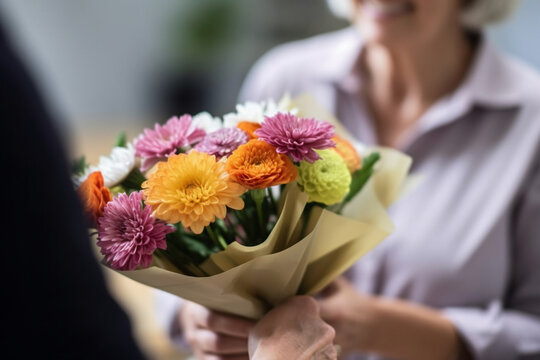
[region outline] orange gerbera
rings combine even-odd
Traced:
[[[350,172],[353,173],[361,167],[361,158],[356,150],[349,141],[337,135],[333,135],[335,136],[331,139],[337,144],[334,149],[344,160]]]
[[[222,219],[226,216],[226,206],[238,210],[244,208],[244,203],[240,196],[246,191],[244,187],[231,180],[225,169],[225,162],[216,160],[215,156],[193,150],[186,154],[181,154],[170,156],[167,161],[159,163],[156,171],[149,175],[148,180],[142,184],[143,192],[146,204],[152,207],[155,217],[172,224],[181,222],[183,226],[198,234],[202,232],[206,226],[215,221],[216,217]]]
[[[236,149],[227,159],[226,168],[232,179],[250,189],[261,189],[294,181],[297,177],[298,173],[296,168],[290,159],[285,154],[278,154],[275,148],[271,145],[263,141],[254,139]]]
[[[248,134],[250,140],[252,139],[256,139],[259,137],[254,133],[257,129],[261,128],[261,124],[255,122],[243,121],[242,121],[237,124],[237,128],[241,129],[242,130]]]
[[[107,203],[112,200],[112,196],[110,190],[104,186],[104,180],[101,171],[96,171],[91,173],[83,183],[79,187],[77,191],[82,201],[86,215],[94,225],[97,224],[97,219],[103,215],[103,210]]]

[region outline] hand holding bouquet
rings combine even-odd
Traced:
[[[214,309],[251,318],[258,318],[270,307],[293,295],[316,293],[390,233],[393,227],[384,209],[396,198],[411,161],[401,153],[385,149],[366,149],[353,146],[337,121],[317,106],[310,97],[301,97],[291,101],[286,98],[277,104],[271,101],[261,104],[249,103],[237,106],[237,112],[225,115],[223,121],[204,113],[193,117],[186,115],[169,119],[166,124],[147,129],[129,145],[123,138],[108,157],[102,157],[97,167],[80,166],[78,190],[83,200],[106,266],[142,283],[164,290]]]

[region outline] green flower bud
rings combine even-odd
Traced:
[[[340,155],[335,151],[331,149],[317,151],[321,158],[313,163],[302,161],[299,166],[299,174],[297,181],[304,192],[309,195],[309,201],[322,203],[329,206],[341,202],[349,191],[351,180],[351,175],[346,163]]]

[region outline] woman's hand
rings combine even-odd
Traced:
[[[375,353],[385,357],[407,360],[447,360],[453,358],[470,358],[452,323],[437,310],[418,304],[402,300],[381,298],[358,293],[346,279],[339,278],[322,292],[319,302],[322,318],[335,328],[336,332],[335,343],[340,346],[345,355],[352,352]]]
[[[180,323],[186,340],[191,347],[197,359],[203,360],[241,360],[248,359],[248,334],[255,324],[253,321],[243,318],[220,313],[211,310],[203,306],[192,302],[186,301],[182,306],[180,313]]]
[[[329,323],[336,331],[335,343],[340,347],[343,354],[348,354],[355,351],[365,351],[370,349],[375,335],[371,324],[374,319],[374,314],[372,308],[373,298],[361,294],[356,291],[346,279],[342,278],[338,278],[321,292],[319,300],[320,312],[322,319]]]
[[[335,332],[331,326],[321,320],[317,303],[313,298],[306,296],[295,296],[268,312],[257,324],[250,333],[249,340],[249,350],[250,358],[254,360],[273,359],[316,360],[333,360],[338,358],[333,343]]]

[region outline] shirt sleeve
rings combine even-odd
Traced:
[[[156,309],[156,321],[160,329],[166,334],[173,345],[178,348],[184,351],[189,351],[189,346],[183,337],[183,333],[178,320],[180,310],[184,302],[182,298],[157,289],[153,289],[153,293],[155,301],[154,302]]]
[[[540,218],[540,166],[536,166],[530,181],[526,185],[516,204],[510,238],[512,242],[509,246],[512,258],[512,269],[506,298],[492,302],[486,309],[458,308],[450,308],[444,309],[444,313],[454,324],[462,336],[464,341],[469,347],[474,359],[479,360],[540,359],[540,265],[540,235],[538,222]]]
[[[290,67],[286,62],[287,56],[286,54],[287,50],[283,49],[283,46],[278,46],[265,54],[255,63],[248,73],[241,87],[238,97],[238,102],[243,103],[247,101],[265,101],[271,99],[278,99],[285,94],[293,94],[297,85],[295,78],[290,72]]]

